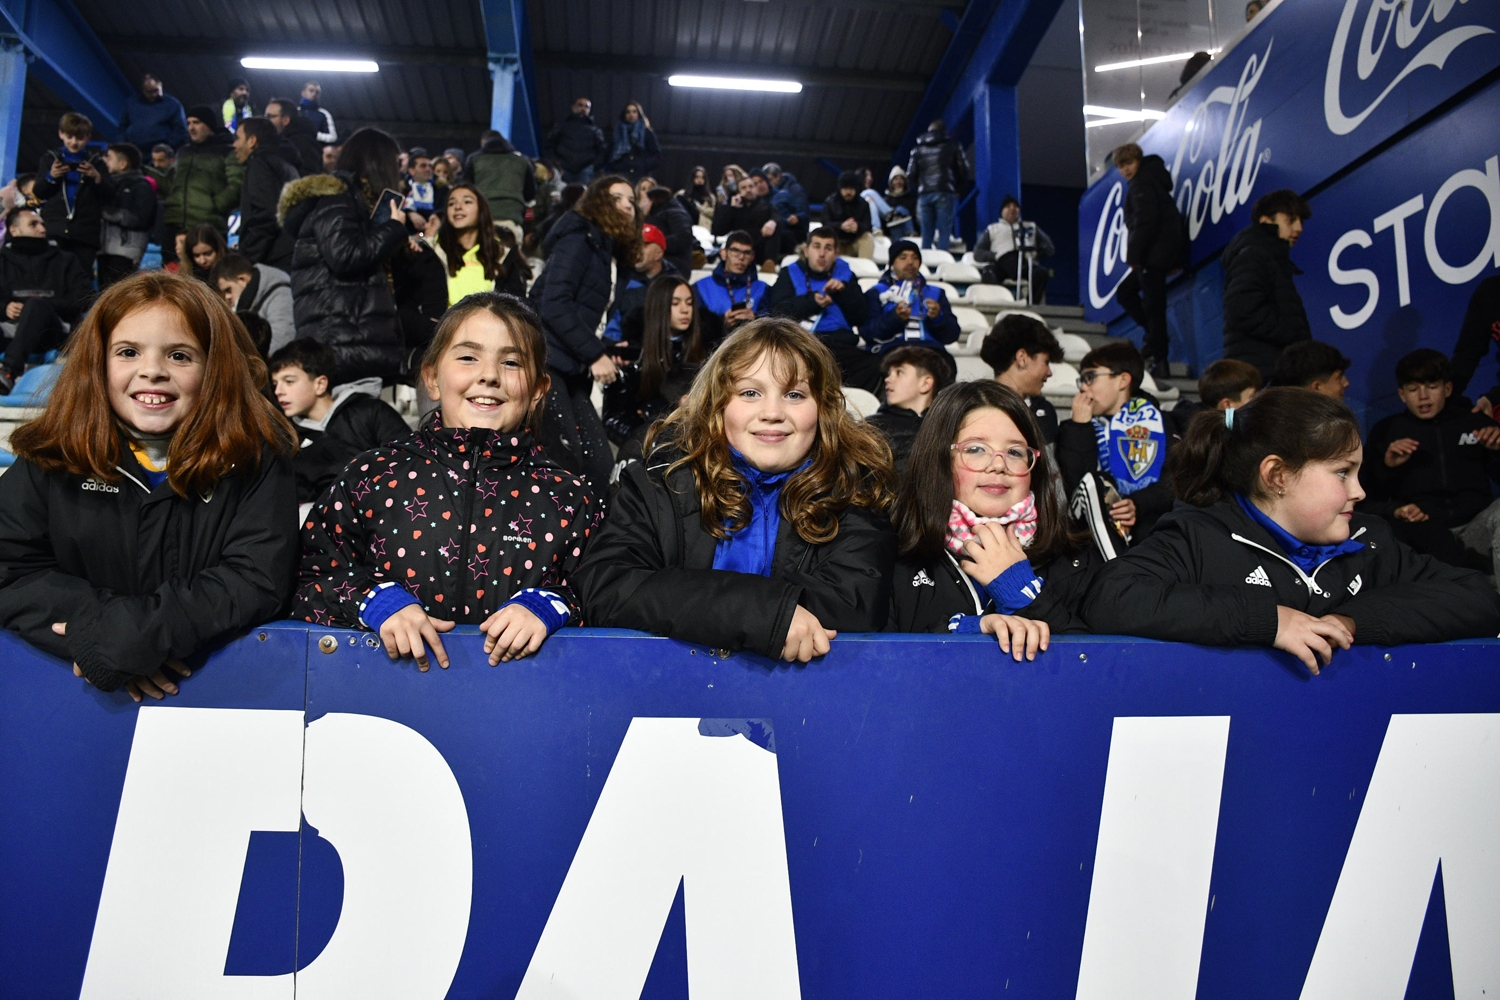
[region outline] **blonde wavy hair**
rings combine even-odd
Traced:
[[[645,451],[671,445],[682,452],[668,469],[691,468],[698,488],[703,528],[720,540],[748,525],[752,512],[744,481],[733,465],[723,415],[737,380],[769,353],[775,378],[786,388],[805,378],[818,410],[818,425],[807,468],[788,478],[780,494],[781,511],[802,539],[812,544],[826,543],[837,537],[839,512],[852,505],[885,512],[892,502],[893,467],[891,450],[881,434],[847,413],[838,365],[828,348],[792,320],[763,317],[746,324],[723,342],[697,375],[686,400],[650,432]]]

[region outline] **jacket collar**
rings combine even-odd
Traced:
[[[438,461],[446,467],[460,474],[509,468],[529,459],[534,463],[546,463],[541,447],[525,429],[507,433],[484,428],[450,428],[443,425],[440,410],[434,410],[415,433],[401,440],[398,446]]]

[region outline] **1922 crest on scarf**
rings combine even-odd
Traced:
[[[1145,425],[1138,424],[1127,428],[1117,437],[1116,444],[1121,457],[1126,463],[1133,479],[1138,479],[1152,468],[1156,458],[1159,444],[1152,437],[1149,429]]]

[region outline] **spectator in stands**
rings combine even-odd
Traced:
[[[736,164],[728,164],[721,170],[721,180],[716,190],[718,201],[721,204],[728,202],[738,190],[738,184],[749,174],[742,167]]]
[[[889,606],[894,537],[884,514],[892,496],[889,451],[879,435],[846,411],[834,357],[818,340],[786,320],[760,319],[741,328],[711,355],[687,399],[646,442],[646,461],[625,465],[606,526],[595,536],[575,576],[591,625],[640,629],[714,647],[757,652],[771,658],[804,663],[827,652],[837,631],[872,631],[883,627]]]
[[[288,185],[281,198],[283,225],[294,245],[291,275],[298,336],[310,337],[331,347],[337,359],[335,381],[341,383],[369,377],[392,379],[400,372],[404,355],[402,334],[387,268],[409,241],[398,198],[374,207],[367,200],[399,185],[397,144],[391,136],[376,129],[362,128],[353,134],[343,148],[333,174],[304,177]]]
[[[693,224],[707,229],[711,228],[714,209],[718,203],[717,194],[708,182],[706,167],[695,165],[690,184],[676,193],[678,200],[688,212]]]
[[[536,199],[535,175],[528,160],[500,133],[490,130],[482,134],[480,150],[469,158],[462,177],[483,195],[488,203],[491,216],[497,220],[509,220],[519,225],[524,221],[526,205]]]
[[[645,434],[653,422],[675,409],[687,394],[710,349],[703,339],[696,298],[690,283],[678,274],[659,275],[645,290],[643,316],[636,342],[639,346],[639,361],[621,368],[619,379],[605,388],[603,396],[603,421],[611,442],[621,447],[620,458],[639,457]]]
[[[252,312],[268,322],[271,332],[267,355],[277,352],[296,337],[293,297],[290,278],[287,273],[269,265],[254,263],[239,253],[229,253],[212,267],[210,281],[236,313]]]
[[[1170,472],[1178,495],[1189,504],[1171,512],[1146,541],[1101,570],[1085,601],[1084,618],[1093,631],[1212,645],[1271,645],[1291,653],[1313,673],[1354,642],[1393,645],[1495,635],[1500,629],[1500,597],[1477,572],[1449,567],[1398,542],[1382,519],[1353,510],[1365,494],[1359,482],[1361,451],[1358,422],[1343,403],[1302,389],[1270,388],[1235,410],[1200,414],[1173,455]]]
[[[778,268],[784,246],[783,234],[768,200],[759,195],[759,178],[747,176],[739,182],[736,192],[715,209],[712,232],[716,236],[723,236],[735,231],[749,232],[755,240],[756,259],[761,262],[761,270],[772,273]]]
[[[1492,342],[1500,346],[1500,275],[1493,275],[1480,281],[1471,295],[1453,352],[1452,373],[1455,393],[1461,395],[1468,389],[1469,383]],[[1490,415],[1500,403],[1500,383],[1475,401],[1474,410]]]
[[[1385,517],[1397,539],[1448,564],[1492,571],[1500,504],[1493,503],[1493,483],[1500,483],[1500,427],[1489,415],[1473,412],[1467,398],[1454,397],[1448,359],[1439,351],[1424,347],[1401,358],[1396,367],[1397,390],[1406,410],[1377,421],[1366,440],[1362,472],[1369,495],[1359,510]]]
[[[533,654],[556,629],[581,618],[570,584],[590,531],[596,527],[596,509],[581,481],[549,461],[534,439],[538,411],[547,390],[546,346],[537,315],[513,296],[479,292],[447,312],[421,364],[422,387],[438,407],[419,429],[352,461],[304,521],[302,571],[291,614],[311,622],[377,631],[391,660],[411,655],[423,672],[429,668],[429,652],[445,669],[450,662],[439,635],[459,623],[477,624],[485,634],[484,649],[491,665]]]
[[[294,442],[287,421],[259,391],[266,373],[245,331],[220,299],[201,284],[160,270],[138,273],[111,286],[80,325],[42,416],[15,430],[9,443],[19,459],[0,481],[0,622],[36,647],[73,663],[74,673],[104,692],[124,687],[135,701],[177,693],[177,682],[191,673],[182,660],[280,612],[291,589],[296,557],[293,480],[287,456]]]
[[[928,347],[915,345],[902,345],[882,356],[881,363],[884,374],[885,400],[876,413],[868,417],[866,422],[880,431],[891,448],[897,479],[905,475],[911,449],[925,414],[937,394],[953,383],[955,368],[951,358]]]
[[[792,243],[801,242],[809,228],[810,208],[808,194],[794,175],[783,171],[779,164],[771,162],[761,168],[770,190],[770,201],[774,215],[785,228]]]
[[[544,139],[544,156],[559,165],[563,182],[590,185],[596,170],[603,165],[608,155],[608,147],[602,130],[597,127],[591,114],[592,102],[588,97],[577,97],[573,103],[568,116],[554,125]]]
[[[715,346],[728,334],[755,317],[760,308],[769,287],[757,277],[753,266],[755,255],[753,239],[747,231],[735,230],[726,235],[718,264],[710,275],[700,279],[694,286],[700,303],[700,319],[705,342]]]
[[[1036,262],[1054,256],[1055,247],[1050,237],[1036,223],[1023,221],[1020,203],[1008,194],[1002,201],[1000,220],[985,228],[974,248],[974,261],[988,265],[982,270],[982,280],[989,284],[1015,283],[1021,280],[1029,281],[1030,302],[1045,302],[1045,293],[1050,271]],[[1029,257],[1031,267],[1025,266]]]
[[[331,173],[337,169],[337,161],[343,150],[343,145],[328,145],[322,147],[321,152],[322,173]],[[459,171],[455,169],[454,174],[458,175]]]
[[[409,151],[407,174],[407,196],[403,205],[409,225],[419,231],[425,231],[429,219],[436,217],[441,219],[445,213],[447,196],[450,189],[448,183],[435,181],[432,159],[425,148],[414,147]]]
[[[187,265],[187,272],[181,272],[213,285],[210,275],[215,265],[228,254],[227,244],[218,228],[210,224],[200,224],[192,227],[178,237],[179,256]]]
[[[228,95],[221,108],[222,119],[225,129],[232,133],[236,131],[241,123],[255,114],[250,97],[250,90],[248,81],[242,78],[235,78],[230,80],[228,87]]]
[[[151,163],[149,167],[150,175],[157,178],[159,182],[163,181],[175,167],[176,161],[176,153],[174,147],[159,143],[151,147]]]
[[[626,273],[638,259],[641,240],[633,188],[625,178],[607,174],[594,180],[573,210],[553,227],[542,247],[548,263],[530,289],[530,300],[542,319],[547,338],[547,364],[552,383],[544,411],[542,439],[550,455],[567,457],[565,464],[581,472],[601,497],[608,481],[612,458],[603,426],[590,398],[594,381],[606,387],[618,377],[618,369],[596,332],[615,291],[612,272]]]
[[[439,229],[433,247],[447,274],[448,302],[454,306],[469,294],[488,291],[499,291],[523,297],[527,291],[524,276],[505,264],[506,251],[499,242],[486,198],[473,183],[460,183],[449,192],[444,223]]]
[[[951,362],[946,346],[958,340],[962,331],[942,288],[928,284],[923,273],[921,251],[913,242],[902,240],[890,245],[890,267],[866,293],[869,319],[861,326],[861,332],[871,351],[877,354],[902,345],[920,345],[935,350]]]
[[[139,91],[127,98],[118,126],[124,140],[133,144],[139,149],[150,148],[158,144],[164,144],[175,149],[186,143],[189,138],[182,103],[176,98],[165,94],[160,79],[152,72],[142,73]]]
[[[297,169],[280,156],[278,132],[266,117],[246,117],[238,126],[233,148],[235,156],[244,169],[240,201],[239,252],[253,263],[268,263],[280,266],[290,266],[290,246],[283,241],[281,253],[276,252],[281,228],[278,222],[278,209],[283,187],[300,177]]]
[[[698,248],[697,240],[692,231],[693,220],[665,187],[653,187],[647,191],[639,206],[645,222],[654,226],[666,236],[666,259],[683,278],[690,274],[693,268],[693,251]]]
[[[141,152],[131,143],[117,143],[109,146],[104,156],[107,176],[102,179],[101,190],[104,197],[103,222],[100,253],[97,259],[99,283],[101,290],[133,272],[138,268],[157,222],[159,204],[153,184],[141,173]]]
[[[328,346],[306,337],[287,342],[271,355],[268,366],[277,402],[296,430],[300,444],[292,460],[298,504],[312,504],[334,483],[358,454],[387,445],[410,432],[399,412],[379,398],[379,385],[370,386],[367,381],[334,386],[330,382],[336,359]]]
[[[317,81],[307,81],[301,91],[299,107],[299,113],[312,121],[317,130],[316,141],[323,147],[339,144],[339,135],[330,111],[320,105],[321,87]]]
[[[603,333],[606,340],[617,342],[619,348],[638,347],[640,343],[647,288],[661,275],[686,278],[664,257],[667,244],[666,236],[659,228],[648,223],[642,226],[642,237],[636,265],[616,286],[615,300]],[[611,347],[612,357],[620,357]]]
[[[222,236],[227,235],[227,217],[240,203],[243,168],[233,153],[234,136],[221,128],[216,110],[207,105],[196,105],[188,110],[187,124],[191,142],[178,150],[176,166],[165,199],[164,221],[174,246],[179,236],[192,227],[210,224]]]
[[[66,336],[66,324],[75,324],[92,294],[92,284],[75,257],[48,241],[45,224],[36,209],[18,204],[6,214],[6,241],[0,253],[0,320],[15,327],[0,366],[0,394],[9,394],[31,355],[61,346]]]
[[[609,171],[626,177],[634,182],[649,175],[660,162],[660,146],[640,103],[632,100],[625,105],[612,129],[606,166]]]
[[[34,196],[42,202],[41,215],[47,227],[49,237],[61,249],[74,255],[86,274],[93,277],[95,256],[99,252],[102,214],[105,197],[101,182],[108,171],[103,158],[86,147],[93,133],[92,123],[86,116],[69,111],[60,118],[58,130],[61,147],[47,151],[42,155],[33,187]]]
[[[1157,520],[1174,504],[1174,494],[1163,472],[1172,445],[1158,401],[1140,387],[1145,374],[1142,356],[1127,342],[1114,342],[1090,351],[1080,363],[1079,391],[1073,400],[1070,420],[1059,425],[1056,451],[1067,492],[1106,560],[1118,555],[1124,544],[1133,544],[1150,534]]]
[[[1272,385],[1308,388],[1341,401],[1349,384],[1346,373],[1353,362],[1338,349],[1327,343],[1308,340],[1295,343],[1283,350],[1276,363],[1271,381]]]
[[[1231,240],[1220,258],[1224,271],[1223,316],[1224,357],[1252,363],[1269,379],[1284,347],[1313,339],[1308,318],[1293,278],[1302,271],[1290,260],[1290,252],[1302,233],[1304,221],[1312,216],[1310,207],[1296,192],[1284,189],[1271,192],[1259,198],[1251,210],[1254,221]]]
[[[300,115],[292,102],[284,99],[274,99],[268,103],[265,116],[276,128],[281,140],[279,145],[283,159],[297,167],[302,175],[324,172],[323,161],[323,149],[317,139],[317,127],[312,119]]]
[[[1123,215],[1128,233],[1126,260],[1131,269],[1117,290],[1116,299],[1129,317],[1144,329],[1143,355],[1154,378],[1166,378],[1169,373],[1167,358],[1169,344],[1166,305],[1166,283],[1169,273],[1186,264],[1188,245],[1186,229],[1172,196],[1172,179],[1160,155],[1144,156],[1139,146],[1129,142],[1115,150],[1112,160],[1128,185],[1123,204]]]
[[[953,222],[959,186],[971,179],[971,171],[962,146],[948,135],[947,127],[943,120],[937,118],[917,140],[906,169],[908,183],[916,186],[919,223],[922,235],[922,247],[948,250],[953,234]]]
[[[545,245],[547,237],[554,225],[566,216],[576,205],[586,191],[586,184],[570,183],[563,187],[558,201],[536,228],[534,246],[531,233],[527,235],[527,244],[532,254],[541,255],[541,248]]]
[[[1219,359],[1206,367],[1198,381],[1199,404],[1183,398],[1167,414],[1172,433],[1180,437],[1186,433],[1193,416],[1205,410],[1222,411],[1243,406],[1264,386],[1264,381],[1258,369],[1246,362],[1229,359]]]
[[[1021,397],[1037,424],[1048,447],[1057,441],[1059,423],[1055,407],[1043,394],[1043,388],[1052,375],[1051,360],[1062,361],[1063,351],[1051,329],[1033,317],[1010,312],[1000,318],[981,344],[980,357],[994,371],[994,380],[1009,387]]]
[[[843,375],[844,383],[875,393],[880,390],[883,378],[877,358],[861,348],[855,330],[869,320],[869,304],[847,263],[838,257],[836,234],[824,225],[809,235],[804,259],[788,265],[764,298],[759,314],[792,319],[817,336],[831,351]]]
[[[1265,6],[1264,0],[1250,0],[1245,9],[1245,19],[1247,23],[1255,19]]]
[[[940,394],[916,436],[909,469],[898,493],[894,518],[901,542],[895,574],[891,629],[903,632],[985,633],[997,636],[1001,650],[1021,662],[1048,648],[1051,633],[1087,631],[1080,614],[1085,594],[1102,562],[1084,537],[1073,535],[1044,440],[1022,397],[1001,383],[977,381],[958,384]]]
[[[859,194],[870,206],[872,231],[884,234],[892,240],[909,239],[915,232],[916,195],[908,189],[905,170],[898,165],[892,167],[884,195],[872,188],[863,189]]]
[[[823,225],[837,234],[840,255],[873,258],[874,242],[870,229],[871,219],[868,204],[860,197],[861,181],[855,171],[844,171],[838,178],[838,190],[825,199],[823,205]]]

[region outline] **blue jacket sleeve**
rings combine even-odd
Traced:
[[[926,319],[925,326],[926,332],[941,344],[950,344],[956,342],[961,334],[961,329],[943,290],[934,288],[940,308],[939,317]]]
[[[905,329],[905,324],[896,316],[894,303],[883,303],[880,299],[879,286],[874,286],[865,293],[868,306],[869,318],[860,328],[863,338],[873,346],[883,346],[900,337]]]

